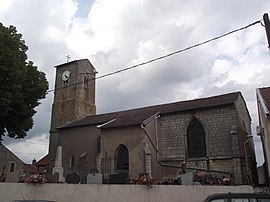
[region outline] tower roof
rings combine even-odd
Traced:
[[[59,67],[72,64],[73,63],[85,61],[87,61],[93,66],[89,60],[87,59],[77,59],[79,60],[75,60],[60,64],[55,66],[55,67]]]
[[[55,66],[55,68],[60,68],[64,66],[70,65],[74,63],[89,63],[92,68],[93,68],[93,72],[96,73],[98,73],[94,66],[92,64],[88,59],[78,59],[80,60],[75,60],[68,62],[60,64]]]

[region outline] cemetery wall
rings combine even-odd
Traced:
[[[138,202],[145,202],[174,201],[185,202],[189,201],[196,202],[202,202],[208,195],[216,193],[239,192],[253,192],[253,188],[249,186],[193,186],[161,185],[155,185],[151,188],[148,188],[144,185],[100,185],[94,184],[90,185],[86,184],[37,184],[15,183],[0,183],[0,201],[6,202],[20,199],[31,200],[29,199],[42,200],[51,200],[59,202],[97,202],[102,201],[117,202],[121,201]]]

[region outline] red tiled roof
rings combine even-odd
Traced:
[[[48,158],[48,154],[46,155],[41,159],[34,164],[37,166],[44,166],[48,165],[48,161],[49,163]]]
[[[29,164],[24,164],[23,168],[24,172],[34,173],[37,172],[37,167],[35,165]]]
[[[265,112],[266,115],[269,116],[270,116],[270,87],[263,87],[265,88],[261,88],[257,89],[257,93],[258,99],[262,102],[263,108]]]
[[[235,104],[235,102],[241,94],[240,92],[233,92],[235,93],[230,93],[222,95],[205,98],[198,99],[178,102],[166,104],[151,106],[140,108],[123,111],[109,113],[97,115],[89,116],[77,121],[70,123],[58,128],[59,129],[72,127],[76,127],[88,125],[99,125],[104,124],[103,128],[107,128],[123,126],[139,125],[143,123],[143,121],[156,114],[156,113],[163,114],[178,112],[183,111],[214,107],[225,105]],[[103,123],[108,123],[106,125]]]

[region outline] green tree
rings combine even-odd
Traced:
[[[26,52],[28,48],[25,44],[21,34],[17,32],[16,27],[12,26],[6,27],[0,22],[0,135],[1,133],[0,144],[2,140],[2,137],[6,135],[12,138],[20,139],[25,137],[27,132],[33,127],[33,116],[36,112],[34,108],[40,104],[39,100],[45,97],[49,86],[44,73],[38,70],[31,61],[27,61],[27,56]]]

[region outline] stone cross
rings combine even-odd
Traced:
[[[67,59],[67,61],[68,63],[71,57],[68,55],[66,57]]]

